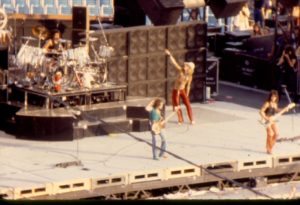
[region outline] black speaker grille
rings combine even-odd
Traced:
[[[87,11],[86,7],[73,7],[72,10],[72,14],[73,18],[72,23],[73,29],[86,29],[87,25],[86,23],[87,19]]]

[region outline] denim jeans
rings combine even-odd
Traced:
[[[162,157],[164,153],[166,150],[166,143],[164,135],[163,136],[162,132],[156,135],[155,133],[151,131],[152,139],[152,145],[153,159],[157,159],[156,150],[157,152],[156,143],[156,136],[160,136],[161,140],[161,145],[160,150],[159,157]]]

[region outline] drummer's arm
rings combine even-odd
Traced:
[[[52,41],[50,40],[48,40],[43,47],[43,49],[46,53],[47,52],[51,50],[49,49],[52,45]]]

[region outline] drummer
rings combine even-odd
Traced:
[[[64,48],[61,42],[61,32],[58,30],[54,30],[53,33],[52,38],[51,38],[48,40],[47,41],[43,47],[44,51],[46,51],[46,53],[51,53],[49,52],[57,53],[61,53],[64,49]]]

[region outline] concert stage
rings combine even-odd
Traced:
[[[300,180],[300,144],[298,140],[277,142],[273,151],[273,155],[267,155],[265,148],[266,137],[265,128],[258,122],[259,116],[259,109],[268,94],[249,90],[239,89],[222,84],[216,101],[209,101],[205,104],[192,103],[196,124],[191,126],[187,121],[185,109],[183,109],[186,122],[178,127],[176,116],[170,120],[165,131],[167,143],[167,158],[163,158],[158,161],[152,159],[151,136],[149,132],[135,132],[88,137],[71,141],[57,142],[32,141],[17,139],[11,135],[1,132],[0,136],[0,197],[7,199],[74,199],[100,197],[109,199],[120,198],[124,199],[137,198],[146,198],[150,196],[155,196],[159,193],[182,191],[192,188],[199,190],[214,186],[219,188],[229,186],[224,177],[248,185],[253,181],[261,186],[265,183],[294,180]],[[290,113],[281,116],[279,124],[281,138],[291,138],[300,135],[299,115]],[[166,110],[167,114],[171,112],[171,107],[167,106]],[[288,102],[283,99],[280,104],[284,106]],[[256,194],[257,198],[266,198]]]

